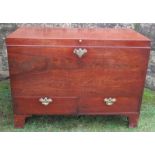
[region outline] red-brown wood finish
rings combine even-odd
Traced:
[[[23,127],[25,122],[26,117],[33,115],[47,114],[50,115],[124,115],[129,118],[129,127],[136,127],[138,122],[143,91],[149,55],[150,49],[150,40],[135,31],[127,29],[73,29],[31,28],[25,28],[20,28],[6,38],[8,55],[11,82],[11,86],[14,108],[14,116],[15,127]],[[73,51],[76,49],[83,48],[87,49],[87,53],[83,57],[79,58]],[[46,106],[41,104],[39,98],[46,97],[52,98],[53,102]],[[109,97],[116,98],[116,102],[110,106],[106,105],[104,99]]]
[[[24,127],[26,118],[30,117],[32,115],[22,115],[24,114],[20,115],[14,114],[14,127],[17,128],[23,128]]]

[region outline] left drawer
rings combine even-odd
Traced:
[[[53,115],[62,114],[76,114],[77,112],[77,104],[78,98],[76,97],[61,97],[43,96],[37,96],[23,97],[19,96],[13,98],[14,106],[14,113],[17,114],[48,114],[46,115],[51,114],[49,115],[55,114]]]

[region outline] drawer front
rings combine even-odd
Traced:
[[[140,103],[138,98],[133,97],[127,98],[129,97],[109,97],[105,96],[103,97],[84,97],[80,98],[80,102],[78,112],[79,110],[79,114],[101,114],[105,113],[106,114],[130,112],[137,112],[139,111]]]
[[[76,114],[77,112],[77,97],[43,97],[37,96],[39,97],[14,97],[13,102],[14,100],[14,112],[17,114],[52,114]]]

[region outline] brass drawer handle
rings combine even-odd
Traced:
[[[112,97],[108,98],[105,98],[104,100],[105,104],[109,106],[113,105],[116,101],[116,98],[110,98]]]
[[[73,53],[75,54],[80,58],[87,53],[87,49],[83,48],[85,49],[79,48],[78,49],[74,49]]]
[[[50,104],[49,103],[53,101],[51,98],[45,97],[44,98],[40,98],[39,100],[41,103],[41,104],[46,106]]]

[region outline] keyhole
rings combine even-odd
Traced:
[[[80,39],[79,42],[80,43],[83,41]]]

